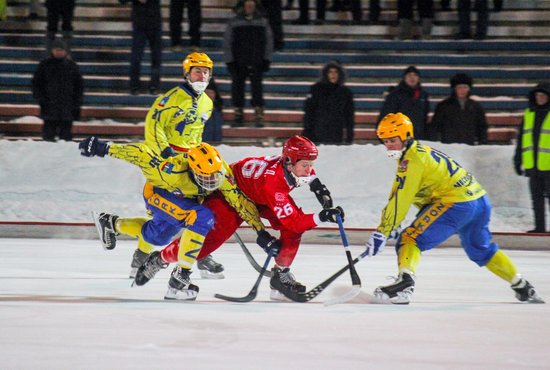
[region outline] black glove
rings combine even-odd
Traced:
[[[92,136],[85,139],[79,143],[79,147],[82,156],[91,157],[95,156],[104,157],[108,152],[110,146],[110,142],[101,141],[96,137]]]
[[[273,257],[276,257],[279,253],[281,246],[281,241],[271,235],[265,230],[262,230],[257,233],[257,238],[256,243],[267,253],[271,253]]]
[[[270,68],[271,62],[268,60],[263,60],[262,67],[262,72],[266,73],[267,72],[271,69]]]
[[[234,62],[229,62],[231,63],[226,63],[227,68],[228,72],[232,75],[235,73],[236,69],[235,64]]]
[[[320,221],[325,222],[330,222],[337,223],[337,222],[336,218],[339,214],[343,223],[344,219],[344,213],[343,209],[339,206],[336,207],[322,210],[319,214],[319,217]]]
[[[310,184],[310,191],[314,192],[319,202],[324,209],[333,208],[333,201],[331,197],[330,192],[324,184],[323,185],[317,177]]]
[[[169,146],[165,148],[161,153],[162,158],[166,159],[170,157],[176,156],[177,154],[173,149],[173,148]]]
[[[522,170],[521,163],[517,162],[514,163],[515,170],[516,174],[522,176],[520,175],[524,175],[524,171]]]

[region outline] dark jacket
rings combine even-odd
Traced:
[[[528,109],[535,112],[535,118],[533,130],[533,151],[536,159],[538,156],[538,147],[542,124],[550,111],[550,102],[542,106],[536,105],[535,92],[543,92],[550,97],[550,83],[540,83],[532,90],[530,92],[528,96],[529,103],[529,107]],[[524,122],[523,122],[518,131],[516,151],[514,157],[514,163],[517,173],[522,166],[522,139]],[[524,171],[526,176],[532,176],[536,174],[544,174],[544,176],[550,176],[550,171],[541,171],[535,168]]]
[[[453,91],[453,95],[437,104],[433,118],[427,129],[427,138],[435,141],[439,140],[443,143],[462,143],[470,145],[483,144],[487,144],[487,125],[485,113],[481,105],[477,102],[469,98],[465,102],[463,109]]]
[[[83,91],[84,89],[82,76],[76,63],[67,57],[61,59],[57,59],[52,56],[43,60],[39,65],[35,73],[32,81],[34,98],[38,101],[41,109],[41,118],[45,120],[72,121],[79,118],[80,114],[80,110],[83,100]]]
[[[400,112],[408,116],[411,120],[414,126],[414,134],[416,139],[426,139],[426,131],[427,120],[430,108],[428,91],[423,90],[420,83],[417,89],[414,89],[410,87],[402,80],[396,88],[392,90],[386,98],[378,118],[378,123],[385,116],[390,113],[395,113]]]
[[[161,13],[160,0],[147,0],[144,4],[136,0],[118,0],[122,4],[132,3],[132,12],[131,17],[134,28],[145,29],[152,29],[161,28]]]
[[[323,68],[321,80],[310,87],[310,92],[304,104],[304,128],[303,135],[318,144],[342,144],[344,141],[344,131],[346,132],[345,139],[345,143],[352,143],[354,135],[354,111],[353,94],[351,90],[344,85],[345,79],[345,75],[341,66],[336,63],[329,63]],[[327,78],[327,73],[330,68],[336,68],[339,72],[339,79],[336,84],[330,83]]]

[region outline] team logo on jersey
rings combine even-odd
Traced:
[[[408,160],[405,160],[401,161],[398,168],[398,172],[403,172],[407,171],[409,161]]]
[[[163,98],[158,104],[159,107],[164,107],[167,102],[168,102],[169,98],[169,96],[167,96]]]
[[[275,193],[275,198],[276,202],[281,203],[281,202],[285,202],[286,200],[285,194],[283,193]]]
[[[172,173],[172,172],[174,165],[173,163],[166,163],[162,166],[161,171],[162,171],[169,174]]]
[[[198,118],[196,109],[190,109],[185,116],[184,119],[177,124],[176,129],[180,134],[181,135],[185,129],[186,126],[192,124],[197,121],[197,117]]]

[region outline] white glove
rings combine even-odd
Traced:
[[[366,246],[367,256],[374,256],[376,255],[384,249],[386,243],[387,237],[383,234],[379,232],[373,232],[370,236],[368,242],[367,240]]]

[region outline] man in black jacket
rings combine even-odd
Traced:
[[[346,132],[345,143],[352,144],[354,133],[354,112],[353,93],[348,87],[344,86],[345,78],[345,74],[341,65],[336,62],[330,62],[323,67],[320,81],[311,86],[310,91],[304,105],[304,135],[317,144],[342,144],[344,141],[344,131]]]
[[[458,73],[451,78],[450,81],[452,92],[451,96],[442,101],[437,104],[434,115],[431,122],[428,126],[428,138],[435,141],[440,140],[444,143],[462,143],[470,145],[483,144],[487,144],[487,125],[485,113],[481,105],[470,97],[471,90],[473,83],[472,79],[469,75],[462,73]]]
[[[232,84],[231,89],[232,101],[235,111],[234,127],[243,126],[243,116],[245,84],[246,78],[250,78],[252,93],[252,105],[255,111],[255,127],[263,127],[263,111],[264,107],[263,90],[263,74],[269,71],[273,49],[273,40],[270,27],[266,19],[261,16],[257,9],[257,4],[255,0],[245,0],[241,9],[237,9],[237,13],[235,17],[229,20],[224,35],[224,59],[232,78]]]
[[[71,132],[73,120],[80,118],[80,110],[83,100],[83,79],[77,64],[67,56],[67,46],[64,41],[57,39],[52,42],[51,56],[41,61],[32,79],[33,95],[40,105],[40,115],[44,122],[42,137],[47,141],[55,141],[56,135],[61,139],[67,141],[72,140]]]

